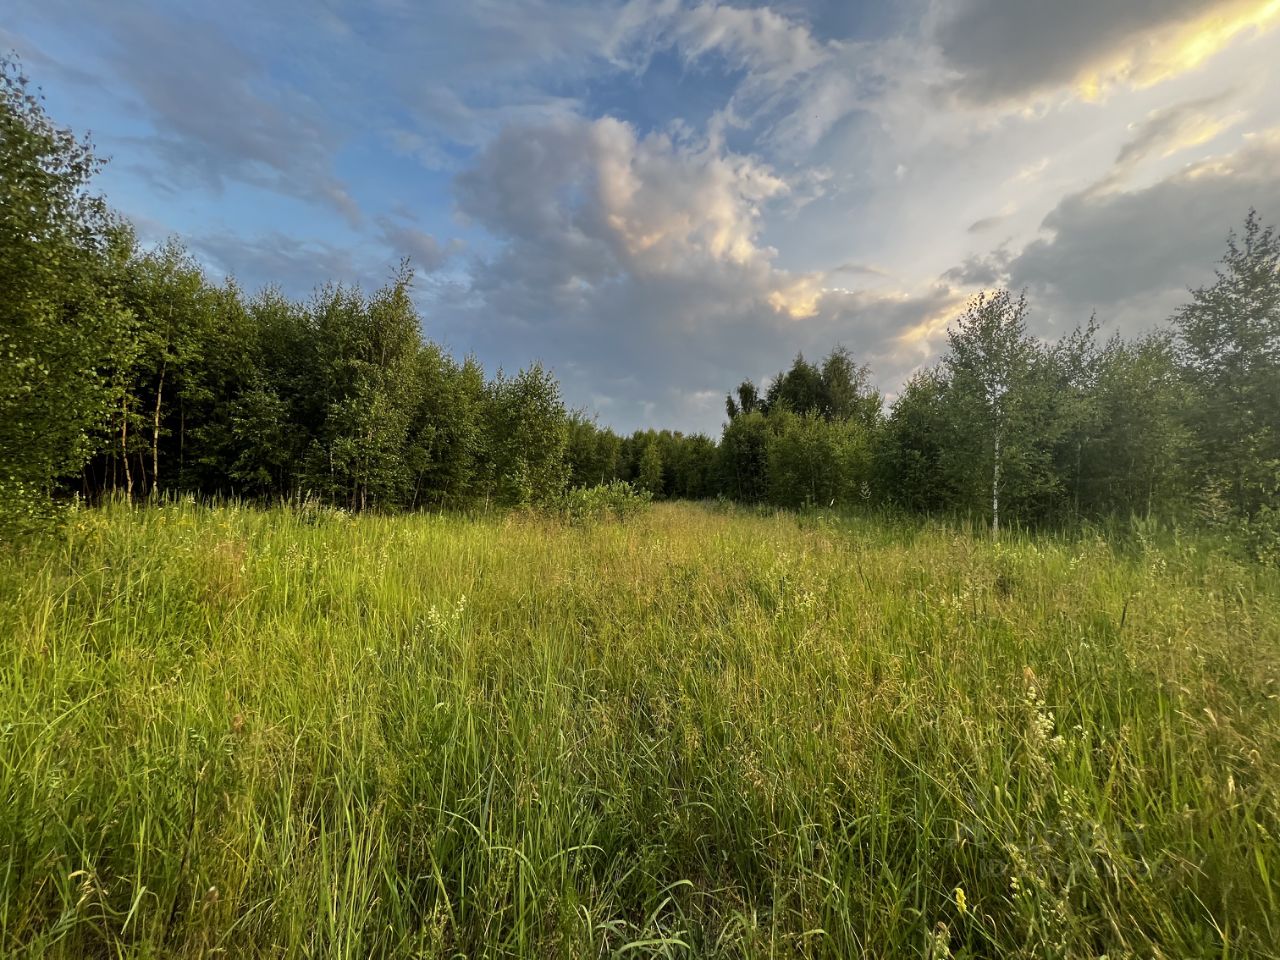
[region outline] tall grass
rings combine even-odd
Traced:
[[[576,526],[531,518],[377,517],[174,505],[133,510],[117,506],[74,514],[63,537],[0,554],[0,955],[16,957],[797,957],[1263,957],[1280,942],[1280,575],[1195,543],[1139,543],[1119,553],[1097,538],[983,540],[948,527],[660,505],[631,522]]]

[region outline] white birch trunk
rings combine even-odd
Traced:
[[[999,536],[999,506],[1001,462],[1001,445],[999,429],[994,435],[994,447],[992,493],[992,508],[993,512],[992,525],[993,539]]]

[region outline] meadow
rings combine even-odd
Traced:
[[[1280,570],[1236,559],[1221,543],[1163,533],[990,536],[945,523],[662,503],[625,522],[568,523],[535,514],[382,516],[179,503],[79,509],[60,534],[0,551],[0,955],[7,957],[1109,957],[1266,957],[1280,944]]]

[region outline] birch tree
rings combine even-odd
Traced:
[[[1020,461],[1030,460],[1025,425],[1033,409],[1032,389],[1039,350],[1026,331],[1027,302],[1024,293],[1015,298],[1007,289],[991,293],[982,293],[972,301],[955,327],[948,334],[950,352],[945,362],[950,378],[950,392],[960,418],[957,426],[963,431],[966,420],[972,420],[973,439],[982,441],[980,458],[988,461],[987,474],[992,535],[999,536],[1007,461],[1016,458]],[[965,443],[962,434],[954,439],[957,444]]]

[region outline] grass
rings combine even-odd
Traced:
[[[1122,550],[1094,537],[987,540],[952,527],[662,504],[630,522],[573,526],[527,517],[360,516],[176,505],[79,511],[59,538],[0,553],[0,955],[8,957],[1110,957],[1264,957],[1280,940],[1280,575],[1196,542],[1134,540]]]

